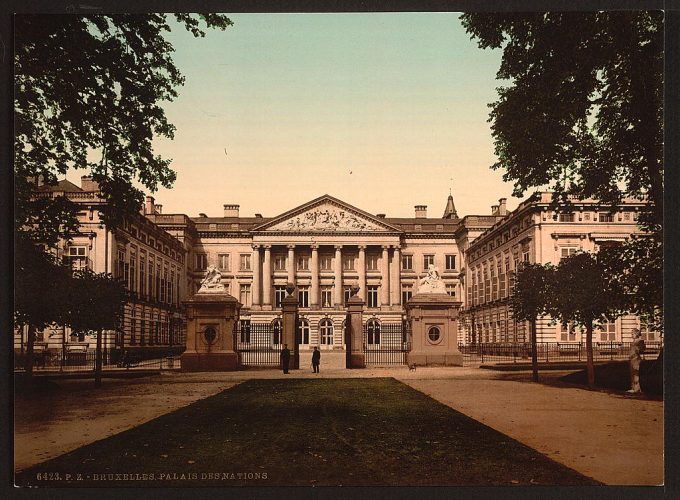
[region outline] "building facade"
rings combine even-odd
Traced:
[[[569,213],[557,212],[551,205],[552,193],[541,193],[520,204],[518,208],[475,237],[466,249],[464,277],[465,303],[463,318],[465,333],[461,340],[465,343],[512,343],[529,341],[528,325],[514,320],[509,303],[512,275],[523,262],[557,265],[560,260],[578,251],[597,252],[601,247],[643,236],[637,224],[638,215],[645,205],[638,200],[626,199],[615,210],[594,200],[571,200],[573,211]],[[633,329],[641,328],[646,340],[659,340],[655,332],[649,331],[636,316],[627,315],[603,325],[594,332],[594,340],[598,342],[630,342]],[[554,322],[547,316],[537,322],[537,342],[585,342],[585,333],[578,328]]]

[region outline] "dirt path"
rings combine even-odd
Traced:
[[[135,379],[103,379],[103,389],[94,390],[91,380],[61,380],[57,382],[60,388],[54,391],[27,396],[17,396],[15,403],[15,445],[14,449],[15,467],[17,471],[58,456],[88,444],[119,433],[233,386],[241,381],[234,379],[225,380],[215,376],[199,377],[183,377],[178,373]]]
[[[556,387],[508,380],[468,378],[464,380],[432,380],[397,377],[405,383],[443,403],[543,453],[554,460],[608,485],[659,485],[663,483],[663,402],[636,399],[624,396],[567,387]]]

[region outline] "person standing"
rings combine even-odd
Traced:
[[[314,350],[312,356],[312,365],[314,373],[319,373],[320,358],[321,356],[320,352],[316,346],[315,345]]]
[[[284,344],[280,356],[282,369],[284,374],[288,374],[289,372],[289,364],[291,353],[287,346],[287,344]]]

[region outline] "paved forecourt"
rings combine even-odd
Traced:
[[[305,368],[284,376],[279,370],[253,370],[217,373],[188,373],[171,372],[148,378],[124,380],[105,379],[102,390],[94,390],[90,380],[59,381],[60,388],[51,393],[17,397],[15,408],[15,470],[21,470],[136,426],[250,379],[392,377],[477,420],[541,452],[558,462],[606,484],[633,484],[654,485],[663,483],[663,403],[568,387],[556,387],[504,379],[508,374],[465,367],[419,368],[415,371],[400,368],[370,368],[362,370],[326,369],[317,375]]]

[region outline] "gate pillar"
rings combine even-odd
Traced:
[[[293,294],[295,290],[295,284],[289,283],[286,287],[287,296],[282,301],[283,344],[286,344],[291,352],[291,358],[289,368],[294,369],[299,369],[299,353],[298,330],[298,320],[297,316],[298,306],[298,300]]]
[[[363,327],[362,316],[365,303],[358,295],[359,287],[355,285],[351,289],[351,296],[347,301],[348,318],[346,324],[347,360],[347,368],[366,368],[363,338]]]
[[[181,356],[181,365],[182,371],[198,372],[205,371],[230,371],[239,369],[238,355],[235,349],[233,332],[235,324],[239,317],[239,310],[241,305],[236,298],[226,293],[217,292],[197,293],[183,302],[187,316],[187,329],[186,350]]]

